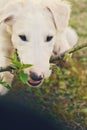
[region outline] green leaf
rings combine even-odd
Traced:
[[[85,100],[87,99],[87,96],[83,96],[82,99]]]
[[[7,89],[11,90],[12,88],[8,83],[4,81],[0,81],[0,84],[7,88]]]
[[[23,69],[25,69],[32,66],[31,64],[23,64]]]
[[[3,80],[3,77],[0,77],[0,84]]]
[[[84,108],[80,110],[82,111],[80,112],[87,113],[87,108]]]
[[[17,68],[14,64],[11,64],[10,67],[11,68],[14,70],[18,69]]]
[[[65,86],[65,82],[63,81],[59,81],[59,86]]]
[[[87,62],[87,57],[84,57],[80,58],[80,61],[83,62]]]
[[[18,60],[18,58],[16,52],[14,52],[12,56],[13,57],[6,57],[12,62],[17,62]]]
[[[47,93],[47,95],[50,91],[50,89],[45,89],[45,93]]]
[[[16,51],[15,51],[12,57],[12,58],[14,61],[18,61],[18,57]]]
[[[16,52],[13,52],[15,53],[11,56],[13,57],[7,57],[10,61],[12,64],[11,63],[12,68],[16,70],[16,69],[20,71],[19,72],[23,70],[24,69],[28,68],[32,66],[31,64],[24,64],[23,62],[19,61],[18,57]]]
[[[28,79],[28,75],[26,74],[22,71],[19,73],[20,80],[24,83],[26,83]]]
[[[47,78],[43,81],[47,84],[50,83],[50,79],[48,78]]]
[[[69,53],[65,53],[64,58],[69,61],[72,61],[71,55]]]

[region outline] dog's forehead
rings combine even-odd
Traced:
[[[39,8],[35,8],[35,10],[34,11],[29,9],[29,10],[26,11],[26,9],[23,10],[18,17],[17,22],[15,24],[16,29],[17,27],[21,29],[22,31],[22,29],[26,30],[30,29],[29,30],[33,28],[35,29],[33,30],[40,29],[44,29],[45,30],[50,29],[51,31],[51,28],[54,29],[54,25],[52,19],[50,15],[47,11],[47,10],[43,8],[44,9]]]
[[[19,21],[21,19],[25,21],[30,20],[28,21],[35,20],[40,20],[41,22],[41,19],[47,21],[47,20],[49,17],[50,16],[47,11],[46,6],[45,8],[37,7],[39,6],[35,7],[35,6],[31,8],[30,9],[30,5],[28,8],[24,7],[26,8],[22,8],[24,9],[20,11],[22,12],[19,13],[19,17],[18,15]]]

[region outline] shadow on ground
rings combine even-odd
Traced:
[[[42,111],[42,114],[39,110],[39,109],[38,105],[40,104],[35,104],[35,103],[26,91],[21,90],[19,91],[20,90],[13,92],[12,91],[7,94],[7,95],[0,97],[0,130],[37,130],[35,129],[40,130],[68,130],[64,128],[63,124],[60,124],[56,125],[53,119],[50,118],[47,113],[43,113]]]

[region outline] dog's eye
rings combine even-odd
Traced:
[[[27,39],[25,35],[19,35],[20,39],[23,41],[27,41]]]
[[[53,36],[47,36],[46,41],[48,42],[52,40],[53,38]]]

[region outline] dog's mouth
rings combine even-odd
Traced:
[[[34,87],[40,86],[42,83],[44,79],[44,75],[43,74],[41,75],[36,74],[38,73],[32,72],[30,70],[30,73],[28,79],[28,85]]]
[[[28,80],[28,85],[34,87],[40,86],[42,84],[43,80],[39,80],[37,81],[30,78]]]

